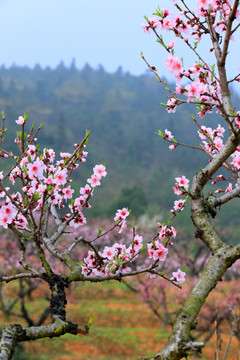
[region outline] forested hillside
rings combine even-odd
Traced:
[[[122,72],[121,67],[113,74],[107,73],[101,65],[96,71],[87,65],[82,70],[78,70],[73,62],[70,68],[66,68],[62,63],[55,69],[47,68],[43,69],[37,65],[32,69],[25,67],[21,68],[16,66],[7,69],[2,66],[0,70],[0,111],[4,110],[6,117],[6,126],[9,130],[6,140],[11,139],[17,128],[15,121],[18,116],[28,112],[30,118],[38,124],[43,121],[44,125],[39,136],[47,147],[54,148],[56,152],[65,151],[71,152],[73,143],[81,141],[87,129],[91,131],[88,147],[89,154],[87,163],[83,165],[80,171],[79,183],[85,181],[95,163],[106,162],[108,177],[103,182],[103,186],[95,191],[94,206],[91,211],[92,216],[105,217],[113,215],[117,208],[126,204],[131,207],[136,216],[146,213],[150,217],[163,214],[171,208],[175,197],[171,187],[175,184],[174,177],[184,175],[191,176],[206,159],[206,155],[196,151],[194,155],[186,148],[179,147],[172,152],[168,148],[169,144],[163,141],[156,133],[158,129],[170,129],[178,141],[194,144],[199,143],[198,137],[192,138],[192,129],[196,127],[192,120],[189,108],[178,109],[176,114],[168,114],[160,102],[166,102],[161,88],[152,74],[146,74],[138,77]],[[238,210],[237,206],[228,209],[228,213],[224,221],[225,235],[227,239],[230,233],[236,239],[240,231],[237,227]],[[179,216],[179,221],[184,225],[187,214]],[[192,230],[188,222],[186,233],[191,234]],[[1,167],[4,168],[4,159],[1,159]]]

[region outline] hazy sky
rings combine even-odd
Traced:
[[[157,43],[153,35],[148,35],[143,32],[141,25],[144,21],[143,16],[146,15],[150,17],[158,5],[165,8],[172,5],[172,0],[43,0],[39,1],[29,0],[0,0],[1,25],[0,40],[0,63],[9,66],[13,64],[33,66],[38,63],[44,67],[48,66],[55,67],[62,59],[67,66],[71,63],[72,58],[76,58],[76,64],[80,69],[87,61],[94,69],[101,63],[107,71],[115,71],[119,65],[133,74],[139,74],[146,71],[146,66],[140,57],[141,50],[149,61],[159,69],[161,74],[165,73],[164,61],[165,55],[162,47]],[[231,64],[231,70],[236,69],[240,66],[238,62],[239,56]],[[179,56],[186,54],[187,49],[183,49],[184,43],[179,49],[184,52]],[[168,42],[173,38],[168,34]],[[192,57],[188,55],[188,59],[192,61]],[[208,57],[208,49],[206,48],[206,54]]]

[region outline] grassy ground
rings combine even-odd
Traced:
[[[140,359],[141,356],[150,356],[157,352],[167,341],[168,331],[161,329],[161,325],[149,309],[148,306],[140,301],[135,293],[129,291],[124,284],[110,282],[103,284],[85,284],[74,289],[68,296],[68,320],[69,320],[82,326],[88,322],[90,315],[95,317],[94,323],[88,336],[78,335],[79,336],[65,335],[61,338],[45,339],[25,344],[27,355],[17,355],[16,360],[76,360],[94,360],[131,360]],[[29,309],[37,319],[39,312],[47,303],[40,299],[44,290],[40,290],[35,293],[35,301],[29,304]],[[215,346],[214,336],[199,359],[203,359],[211,360],[215,359],[214,352]],[[236,341],[234,340],[227,360],[238,360],[238,350]],[[223,334],[221,338],[227,342],[228,336]],[[13,318],[10,320],[14,322],[17,320]],[[194,358],[189,356],[189,360]],[[223,359],[219,356],[219,360]],[[222,345],[223,350],[225,345]]]

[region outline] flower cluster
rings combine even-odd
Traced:
[[[152,242],[148,244],[147,243],[148,250],[148,254],[149,258],[153,258],[153,260],[157,261],[157,260],[161,261],[165,261],[166,257],[168,253],[168,249],[165,247],[157,240],[157,241]]]
[[[112,246],[105,246],[102,252],[98,251],[99,252],[88,251],[88,255],[84,258],[83,263],[81,268],[84,275],[89,276],[103,276],[105,275],[123,273],[131,271],[131,268],[127,265],[131,262],[136,259],[143,248],[143,241],[142,237],[136,234],[134,237],[133,241],[128,247],[124,244],[116,243]],[[119,213],[122,210],[118,210]]]
[[[204,126],[201,126],[201,130],[198,131],[199,136],[201,139],[206,150],[210,153],[214,155],[215,154],[221,150],[223,146],[223,142],[222,138],[224,134],[225,130],[219,123],[217,128],[213,130],[212,128]]]
[[[175,186],[173,188],[175,194],[180,196],[186,193],[189,185],[189,180],[183,175],[184,176],[175,178],[176,182]]]
[[[233,159],[231,163],[231,165],[235,167],[239,172],[240,168],[240,146],[238,146],[236,151],[232,154]]]
[[[101,178],[106,176],[106,170],[104,164],[96,165],[93,169],[93,174],[87,182],[92,186],[86,185],[80,189],[80,196],[72,200],[74,192],[70,185],[72,172],[78,168],[78,162],[86,161],[87,152],[83,150],[85,146],[79,147],[79,144],[73,154],[67,153],[60,153],[61,160],[55,161],[55,152],[51,149],[46,149],[41,153],[38,147],[30,143],[20,159],[13,168],[9,175],[9,179],[13,186],[18,178],[23,185],[21,191],[23,192],[11,193],[9,188],[5,188],[5,191],[1,190],[0,196],[5,198],[5,202],[0,205],[0,225],[6,228],[10,225],[14,226],[20,231],[27,229],[27,225],[33,211],[43,211],[44,206],[55,205],[61,208],[65,208],[65,202],[72,201],[69,207],[71,213],[66,214],[61,221],[69,220],[70,225],[77,227],[86,223],[86,219],[82,212],[83,207],[87,208],[91,207],[88,201],[93,193],[93,188],[100,184]],[[26,119],[21,116],[16,121],[18,125],[23,125]],[[1,173],[0,180],[4,179]]]
[[[206,113],[211,113],[214,107],[221,110],[221,90],[219,82],[213,68],[211,68],[201,60],[197,64],[193,64],[188,68],[184,69],[183,62],[174,54],[175,40],[170,41],[168,45],[164,43],[162,36],[157,33],[158,29],[172,32],[175,37],[184,41],[191,50],[196,49],[203,35],[209,32],[206,28],[205,21],[201,21],[201,17],[208,18],[208,22],[211,23],[214,30],[219,37],[219,42],[226,29],[229,16],[233,8],[232,0],[225,0],[220,2],[217,0],[198,0],[195,12],[190,11],[188,7],[183,4],[186,9],[182,9],[176,1],[174,4],[178,13],[174,14],[165,9],[157,9],[155,17],[147,19],[147,25],[142,25],[145,32],[148,33],[153,30],[157,36],[160,44],[162,44],[168,53],[165,63],[166,68],[176,77],[177,81],[175,92],[171,92],[171,96],[166,105],[167,112],[175,112],[177,105],[182,103],[176,96],[178,94],[184,94],[187,98],[187,102],[198,102],[201,111],[197,114],[203,118]],[[236,10],[235,20],[239,20],[239,9]],[[180,83],[183,77],[185,81],[183,87]],[[232,33],[230,39],[234,39]],[[236,81],[240,80],[236,76]],[[191,82],[186,84],[186,80]],[[211,47],[210,51],[214,51]]]

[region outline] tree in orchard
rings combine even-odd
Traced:
[[[146,33],[153,32],[167,53],[165,62],[166,68],[176,77],[176,87],[172,90],[167,87],[167,83],[161,79],[155,66],[150,65],[142,53],[142,57],[159,82],[164,85],[169,94],[165,109],[170,113],[177,112],[178,105],[187,104],[193,104],[197,106],[198,116],[192,116],[192,120],[196,125],[196,129],[202,143],[193,145],[183,144],[175,138],[167,128],[164,133],[159,129],[159,135],[165,140],[172,144],[168,147],[175,152],[180,145],[190,147],[191,151],[201,151],[206,153],[208,157],[204,166],[194,176],[189,187],[183,175],[179,182],[185,187],[182,191],[174,187],[175,194],[187,197],[175,202],[173,213],[179,208],[183,209],[187,200],[191,200],[191,214],[193,223],[196,229],[195,236],[200,239],[207,245],[211,256],[181,310],[177,315],[167,345],[154,356],[155,360],[174,360],[186,357],[194,350],[199,349],[204,345],[190,342],[191,330],[195,328],[197,317],[201,308],[207,297],[221,279],[226,271],[240,258],[240,244],[233,246],[230,238],[228,244],[224,244],[210,219],[217,217],[217,210],[233,199],[240,196],[240,111],[232,106],[230,85],[240,81],[240,73],[232,78],[228,77],[226,67],[228,57],[237,55],[234,50],[230,53],[229,49],[231,41],[233,47],[239,24],[239,1],[217,0],[199,0],[195,3],[181,0],[174,2],[174,15],[170,10],[158,8],[152,18],[146,18],[147,23],[142,26]],[[175,53],[175,41],[182,41],[182,47],[186,47],[192,51],[194,62],[186,64]],[[215,56],[212,64],[208,64],[204,56],[208,50]],[[164,31],[172,33],[173,37],[170,43],[165,43],[163,35]],[[211,127],[203,124],[206,114],[211,114]],[[218,184],[218,188],[209,193],[205,188],[210,185]],[[204,50],[201,52],[201,44],[205,40]],[[225,126],[220,125],[220,115]]]
[[[107,174],[105,164],[99,164],[94,166],[92,175],[87,179],[87,183],[77,191],[72,188],[72,175],[87,158],[86,146],[89,135],[88,131],[80,144],[75,144],[72,153],[62,151],[57,158],[53,149],[41,149],[37,143],[37,135],[42,125],[36,130],[34,124],[29,128],[28,114],[21,116],[16,120],[17,126],[21,126],[14,141],[17,148],[15,153],[3,147],[5,132],[5,116],[2,112],[2,125],[0,131],[0,154],[2,161],[7,161],[11,168],[6,173],[0,172],[0,226],[11,235],[8,240],[2,242],[1,256],[2,270],[0,277],[1,283],[35,280],[48,285],[50,292],[49,301],[50,323],[45,323],[46,316],[45,311],[38,322],[33,322],[24,309],[25,305],[22,301],[22,308],[27,325],[11,324],[1,329],[0,352],[0,360],[11,359],[18,343],[49,337],[58,337],[66,333],[87,335],[93,322],[91,315],[88,324],[79,325],[66,320],[66,290],[72,283],[83,282],[102,282],[108,280],[120,281],[124,278],[146,273],[151,277],[160,277],[179,288],[185,279],[184,269],[177,269],[170,278],[162,268],[172,242],[177,232],[170,222],[166,224],[156,223],[156,233],[148,241],[138,234],[134,223],[127,229],[127,217],[131,214],[127,208],[118,209],[111,226],[106,230],[100,225],[95,235],[86,229],[86,211],[91,208],[90,200],[103,179]],[[175,179],[178,191],[187,191],[188,180],[184,177],[180,177]],[[140,261],[141,256],[145,253],[151,261],[145,266],[145,257]],[[116,238],[116,229],[121,236],[121,241]],[[82,250],[82,245],[88,248],[87,252]],[[173,214],[173,218],[179,213],[180,209]],[[137,268],[135,265],[138,258]]]

